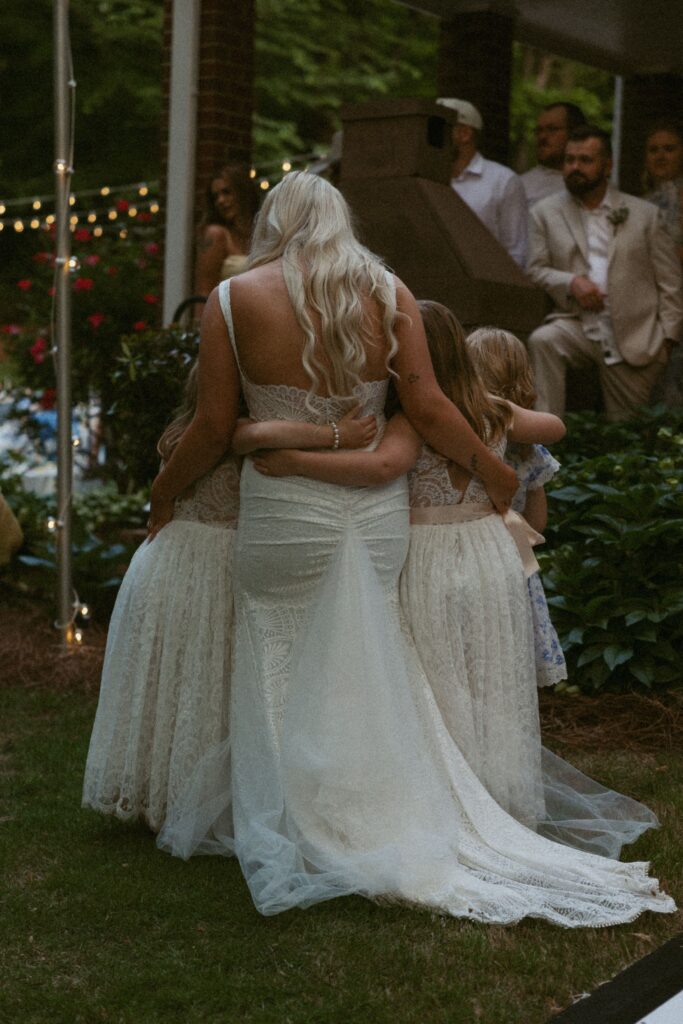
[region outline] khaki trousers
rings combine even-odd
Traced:
[[[527,345],[534,376],[537,395],[536,409],[563,416],[565,411],[565,384],[567,367],[580,368],[597,365],[599,370],[599,379],[607,418],[613,420],[628,419],[636,407],[648,403],[652,388],[665,367],[667,358],[664,345],[655,361],[647,365],[636,367],[624,362],[612,365],[605,365],[599,344],[586,338],[580,321],[576,318],[566,317],[553,320],[536,329],[529,337]]]

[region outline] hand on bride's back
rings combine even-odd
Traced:
[[[340,441],[339,448],[354,449],[367,447],[373,440],[377,432],[377,421],[374,415],[358,418],[359,406],[354,406],[338,423]]]
[[[495,479],[489,477],[486,481],[486,490],[497,511],[503,514],[511,507],[512,500],[519,486],[516,474],[512,469],[501,461]]]

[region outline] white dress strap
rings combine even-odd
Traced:
[[[218,293],[221,309],[227,326],[231,344],[240,374],[242,373],[239,356],[237,349],[235,335],[231,306],[230,293],[230,279],[229,278],[220,282],[218,286]]]

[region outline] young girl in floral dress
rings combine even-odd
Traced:
[[[507,331],[493,327],[483,327],[468,335],[467,342],[480,378],[490,394],[513,402],[526,409],[532,409],[535,398],[531,368],[525,346],[516,336]],[[559,463],[542,444],[522,444],[511,442],[507,445],[504,459],[517,473],[519,488],[512,502],[513,509],[522,515],[536,531],[542,533],[547,523],[547,503],[544,487],[560,469]],[[541,687],[550,686],[567,678],[565,658],[555,629],[551,620],[540,576],[537,572],[528,577],[528,586],[533,618],[537,686]]]

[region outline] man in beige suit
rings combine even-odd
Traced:
[[[609,185],[612,162],[609,135],[588,124],[573,131],[567,143],[564,165],[565,191],[542,200],[531,209],[528,274],[552,297],[555,308],[529,339],[528,345],[537,391],[537,408],[560,415],[564,413],[566,368],[598,364],[606,415],[613,420],[627,418],[637,406],[647,402],[653,385],[666,363],[671,345],[680,338],[683,328],[683,293],[680,264],[674,246],[661,225],[656,206],[620,192]]]

